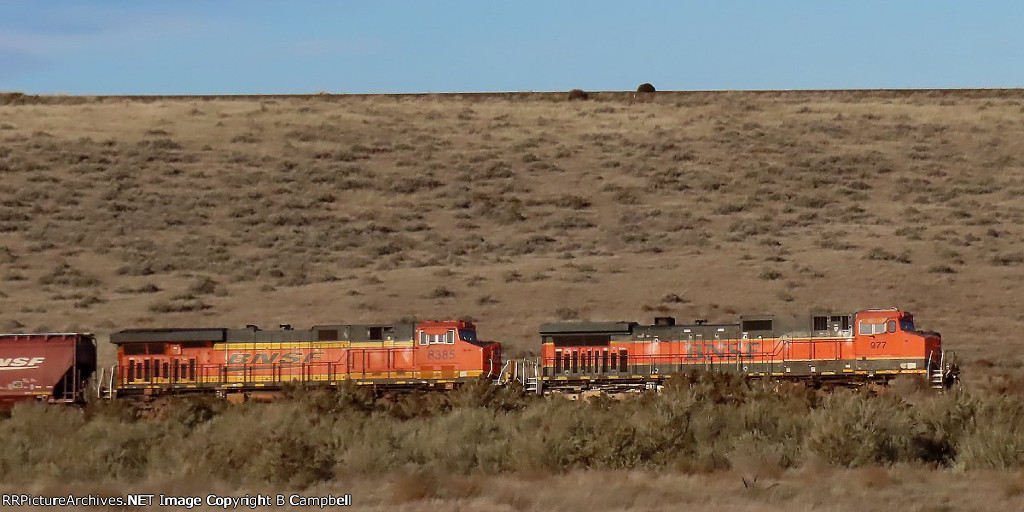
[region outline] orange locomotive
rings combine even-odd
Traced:
[[[450,388],[472,379],[496,376],[501,366],[501,348],[499,343],[477,340],[475,325],[470,322],[451,320],[409,323],[362,325],[320,325],[307,330],[295,330],[286,324],[277,330],[261,330],[255,326],[239,329],[215,328],[178,329],[136,329],[120,331],[111,335],[111,342],[117,346],[117,363],[108,375],[110,382],[105,383],[113,396],[176,394],[195,392],[244,393],[279,390],[287,383],[311,383],[335,387],[346,381],[390,388]]]
[[[894,308],[862,311],[852,315],[821,314],[804,319],[767,316],[741,317],[739,323],[711,324],[699,320],[692,325],[677,325],[672,317],[657,318],[654,325],[647,326],[632,322],[572,322],[541,325],[542,355],[540,362],[540,387],[547,389],[625,388],[654,386],[673,373],[693,370],[728,371],[756,377],[856,385],[867,382],[886,382],[894,376],[906,374],[923,375],[936,388],[949,387],[958,377],[958,367],[942,349],[939,333],[917,331],[912,315]]]

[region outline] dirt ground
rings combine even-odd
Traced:
[[[460,511],[511,511],[582,510],[597,512],[625,510],[638,511],[688,510],[727,511],[796,511],[861,512],[903,510],[910,512],[940,512],[960,510],[1016,511],[1024,507],[1024,476],[1017,473],[956,473],[909,467],[839,470],[827,467],[816,467],[769,477],[729,473],[702,475],[644,472],[577,472],[566,475],[539,475],[535,478],[502,476],[488,477],[458,476],[447,480],[423,482],[413,475],[382,479],[352,478],[297,491],[272,487],[239,489],[181,480],[132,485],[101,484],[91,485],[41,484],[30,489],[3,489],[3,492],[27,492],[45,496],[87,495],[122,496],[126,493],[149,493],[170,496],[197,496],[205,502],[208,495],[241,497],[247,494],[278,495],[322,496],[351,494],[353,510]],[[202,505],[191,510],[220,510],[224,508]],[[273,510],[306,510],[310,508],[283,506]],[[153,508],[157,510],[174,510],[173,506]],[[105,510],[94,507],[80,510]]]

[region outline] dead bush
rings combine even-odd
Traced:
[[[573,101],[585,100],[589,99],[589,94],[581,89],[573,89],[568,92],[567,99]]]
[[[223,294],[218,282],[206,276],[202,276],[191,283],[188,288],[188,293],[195,295],[202,295]]]
[[[880,261],[893,261],[906,264],[912,263],[909,254],[909,253],[905,251],[899,254],[888,251],[880,247],[874,247],[867,254],[866,259]]]
[[[60,263],[48,273],[39,278],[40,284],[49,285],[56,285],[80,288],[89,288],[99,286],[100,282],[96,277],[87,274],[73,267],[67,263]]]
[[[147,307],[149,311],[155,313],[175,313],[204,311],[212,308],[212,306],[199,299],[191,298],[178,298],[168,301],[160,301],[152,303]]]

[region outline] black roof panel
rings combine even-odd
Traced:
[[[129,329],[110,334],[110,342],[116,344],[142,342],[177,342],[204,341],[221,342],[225,340],[227,328],[198,328],[184,329],[178,328],[176,329]]]
[[[560,322],[543,324],[539,328],[540,335],[553,334],[628,334],[636,324],[635,322]]]

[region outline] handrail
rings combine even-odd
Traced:
[[[510,359],[505,361],[499,374],[497,384],[507,384],[513,382],[519,382],[529,391],[534,391],[539,394],[541,393],[541,357],[534,360],[527,358],[522,359]]]
[[[703,353],[695,358],[691,352],[674,352],[654,354],[642,354],[630,352],[628,355],[631,361],[630,366],[636,365],[640,361],[654,362],[660,359],[668,359],[672,360],[685,359],[695,363],[713,360],[720,360],[713,362],[730,363],[745,360],[755,362],[759,361],[767,363],[769,359],[774,359],[778,356],[783,356],[786,348],[793,345],[817,345],[824,342],[833,341],[837,360],[842,358],[838,356],[841,348],[840,344],[847,340],[831,340],[825,339],[803,340],[796,340],[778,339],[771,351],[756,352],[752,354],[742,353],[727,353],[710,355]],[[543,364],[553,363],[558,356],[541,357]],[[748,340],[717,340],[718,342],[741,341],[750,341]],[[784,362],[786,357],[781,357]]]
[[[493,355],[487,359],[487,366],[488,370],[485,379],[491,379],[494,372],[493,373],[494,362]]]
[[[114,364],[110,366],[109,375],[104,368],[99,368],[99,373],[96,378],[96,393],[98,398],[112,399],[114,395],[114,383],[117,372],[118,364]],[[104,377],[107,378],[106,387],[104,390]]]
[[[508,382],[505,378],[506,372],[511,364],[515,361],[511,359],[506,360],[499,372],[498,379],[500,384],[504,384]]]

